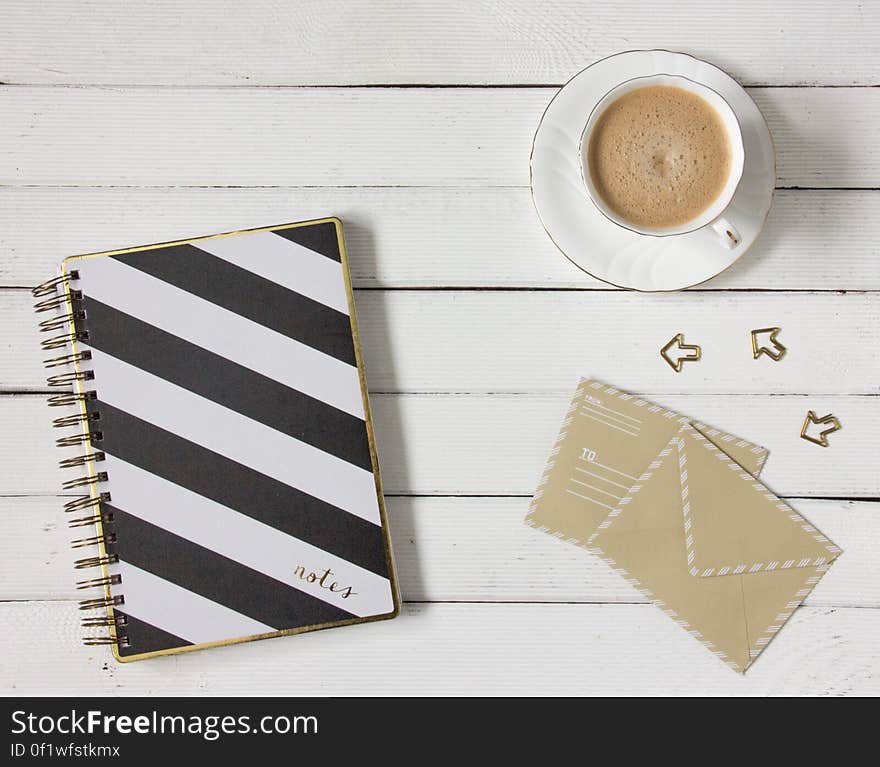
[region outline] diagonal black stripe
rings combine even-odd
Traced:
[[[82,302],[88,318],[88,340],[84,343],[226,407],[371,472],[373,470],[365,422],[354,416],[137,319],[86,296]]]
[[[115,554],[123,561],[262,623],[280,630],[346,620],[356,616],[347,611],[221,555],[211,550],[143,520],[106,503],[104,509],[113,515],[112,528],[117,540],[108,547],[108,552]],[[125,583],[124,577],[118,591],[124,595]],[[291,574],[299,564],[291,562]]]
[[[120,656],[124,657],[162,650],[182,647],[191,645],[191,643],[177,636],[131,616],[118,609],[114,609],[117,618],[123,617],[126,625],[119,630],[128,639],[129,645],[117,647]]]
[[[273,233],[307,248],[336,261],[341,262],[337,233],[334,223],[328,221],[327,223],[276,230]]]
[[[301,491],[126,413],[99,400],[87,402],[88,411],[99,414],[92,431],[100,433],[102,439],[92,439],[94,447],[268,525],[298,538],[383,577],[388,577],[389,571],[382,528]]]
[[[338,359],[350,365],[356,365],[350,319],[347,315],[240,267],[213,256],[191,245],[179,245],[112,256],[117,260],[235,313]]]

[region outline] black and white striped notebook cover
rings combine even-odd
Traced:
[[[82,604],[100,612],[83,624],[110,629],[105,636],[93,633],[86,641],[112,644],[117,659],[124,660],[395,616],[398,604],[341,225],[333,218],[66,259],[57,286],[62,293],[37,305],[56,310],[42,328],[62,332],[43,344],[55,349],[68,337],[74,353],[48,361],[73,367],[49,380],[57,385],[74,384],[75,393],[54,397],[54,404],[78,406],[78,415],[59,418],[61,426],[86,425],[80,439],[86,455],[66,460],[88,472],[67,485],[83,486],[88,493],[68,503],[72,523],[85,533],[75,543],[85,554],[76,564],[89,576],[80,585],[98,587],[104,594]]]

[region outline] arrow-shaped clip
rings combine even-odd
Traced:
[[[660,351],[661,356],[676,372],[680,372],[685,361],[697,361],[701,359],[701,347],[698,345],[684,344],[684,337],[682,333],[677,333]],[[683,356],[676,355],[675,359],[671,358],[668,353],[675,346],[683,352],[692,352],[692,354]]]
[[[755,360],[764,353],[774,361],[778,361],[786,354],[787,348],[777,340],[777,335],[782,329],[778,327],[771,327],[751,330],[751,338],[753,357]],[[770,334],[766,344],[760,343],[759,336],[763,334]],[[772,348],[768,345],[772,344]]]
[[[827,435],[841,429],[840,423],[836,417],[830,414],[818,419],[814,411],[809,410],[803,424],[800,436],[804,439],[818,445],[825,447],[829,446]],[[818,437],[808,434],[811,425],[823,425],[830,424],[830,427],[820,431]]]

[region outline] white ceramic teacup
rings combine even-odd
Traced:
[[[705,227],[711,227],[717,234],[721,245],[732,250],[740,244],[741,238],[735,224],[725,214],[732,200],[743,174],[745,160],[745,152],[741,128],[735,113],[725,99],[714,90],[705,85],[681,76],[660,74],[631,79],[619,84],[603,96],[593,109],[582,132],[579,148],[581,175],[591,200],[601,213],[615,224],[646,236],[672,236],[692,232]],[[727,134],[730,156],[730,172],[722,191],[709,207],[698,216],[681,225],[661,228],[642,227],[622,218],[609,208],[597,191],[592,180],[587,160],[588,148],[592,132],[605,109],[618,99],[631,91],[650,86],[672,86],[686,90],[704,99],[718,113]]]

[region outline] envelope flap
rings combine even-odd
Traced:
[[[691,575],[703,577],[820,566],[839,556],[840,549],[767,488],[692,427],[686,426],[679,435],[677,445],[688,568]]]
[[[713,427],[698,421],[691,421],[690,424],[700,433],[749,473],[756,477],[760,475],[769,454],[766,448],[754,444],[735,435],[721,431]]]

